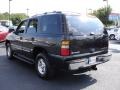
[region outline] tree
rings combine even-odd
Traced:
[[[8,20],[9,14],[10,13],[6,12],[4,13],[0,13],[0,20]]]
[[[13,23],[13,25],[18,25],[21,21],[22,20],[28,17],[27,16],[27,15],[23,13],[14,13],[16,14],[11,14],[11,19]]]
[[[93,15],[94,15],[100,19],[103,23],[104,24],[107,26],[108,24],[112,24],[113,22],[109,20],[109,16],[112,10],[113,9],[109,6],[107,7],[101,8],[97,10],[93,11]]]
[[[14,13],[10,15],[10,19],[13,23],[13,25],[17,25],[22,21],[20,20],[24,19],[28,17],[26,14],[22,13]],[[0,20],[9,20],[9,13],[7,12],[3,13],[0,13]]]

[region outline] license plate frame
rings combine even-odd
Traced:
[[[91,57],[80,59],[74,60],[74,63],[70,63],[69,66],[70,71],[71,70],[75,70],[81,68],[79,67],[83,67],[87,65],[92,65],[96,63],[96,57],[94,56],[95,57]]]

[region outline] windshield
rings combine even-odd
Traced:
[[[92,33],[97,34],[101,34],[103,31],[104,26],[100,20],[95,17],[81,16],[75,15],[77,16],[66,16],[69,30],[71,34],[72,33],[74,35],[84,35]]]

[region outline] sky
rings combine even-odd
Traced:
[[[26,13],[27,15],[27,8],[29,9],[28,13],[30,17],[31,16],[36,14],[45,13],[43,12],[59,11],[77,12],[82,13],[90,12],[92,10],[99,9],[97,8],[104,7],[106,4],[105,0],[103,3],[103,0],[13,0],[10,2],[11,8],[11,13]],[[112,7],[114,13],[115,12],[120,13],[120,7],[119,0],[108,0],[109,5]],[[0,0],[0,13],[7,12],[8,12],[9,6],[9,0]]]

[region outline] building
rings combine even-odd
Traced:
[[[111,13],[109,16],[109,20],[113,21],[116,26],[120,26],[120,13]]]

